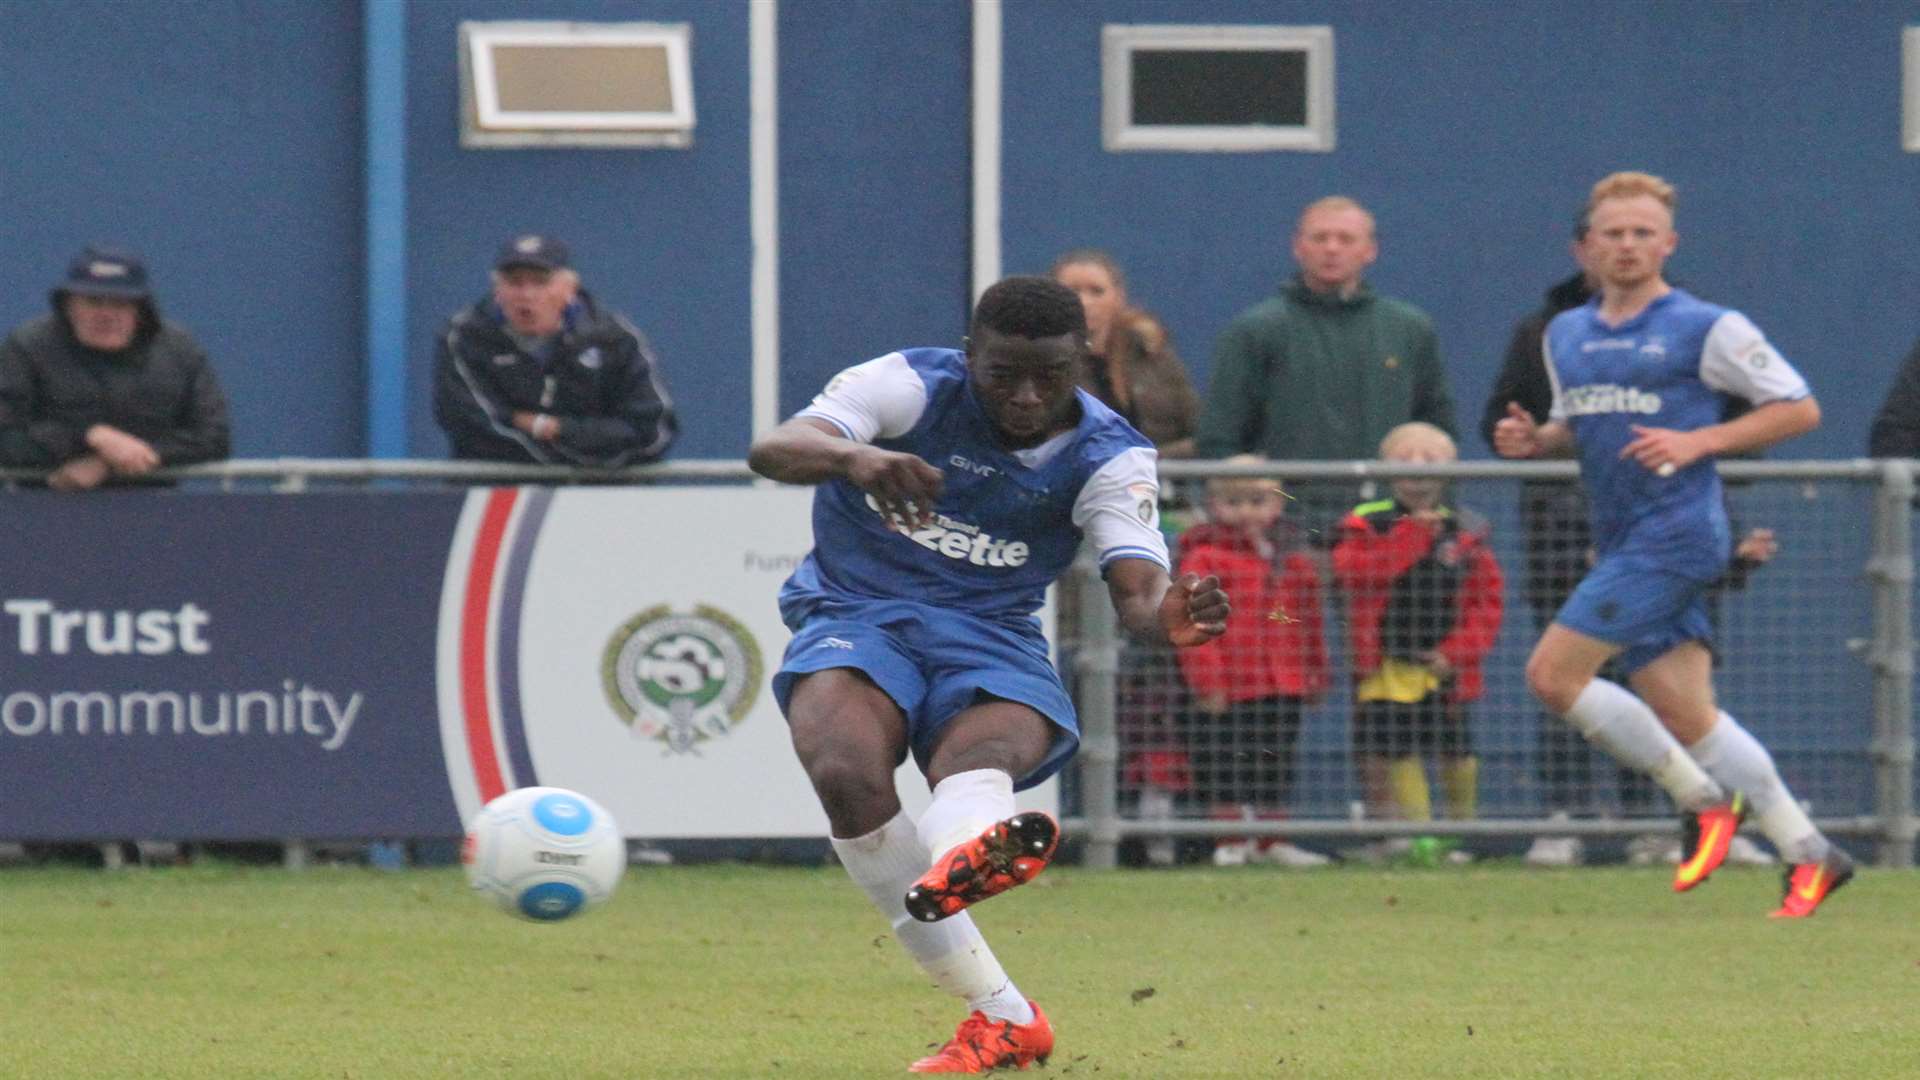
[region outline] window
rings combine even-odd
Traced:
[[[1103,139],[1108,150],[1247,151],[1280,150],[1330,151],[1334,148],[1333,40],[1331,27],[1110,25],[1103,28]]]
[[[589,146],[688,147],[694,126],[689,26],[685,23],[462,22],[459,35],[462,82],[461,143],[469,147]]]

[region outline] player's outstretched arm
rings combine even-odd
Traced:
[[[747,461],[756,474],[784,483],[816,484],[835,479],[845,479],[872,495],[889,518],[904,524],[923,524],[930,519],[944,483],[944,473],[915,455],[886,450],[844,437],[830,422],[812,417],[798,417],[784,422],[751,445]]]
[[[1147,642],[1189,646],[1202,644],[1225,633],[1230,603],[1217,577],[1186,574],[1172,581],[1160,566],[1146,559],[1117,559],[1109,566],[1107,578],[1110,595],[1123,626],[1136,638]]]

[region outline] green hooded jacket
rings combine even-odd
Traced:
[[[1255,452],[1274,460],[1369,460],[1377,458],[1381,440],[1392,427],[1410,421],[1427,421],[1455,435],[1454,411],[1430,318],[1408,303],[1376,294],[1364,284],[1350,297],[1311,292],[1297,277],[1283,285],[1279,294],[1248,309],[1233,321],[1219,339],[1213,356],[1206,409],[1197,432],[1197,453],[1205,459]]]

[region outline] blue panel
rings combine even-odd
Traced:
[[[901,4],[892,0],[843,0],[830,4],[788,1],[780,7],[781,417],[798,410],[839,369],[902,346],[957,344],[965,329],[969,303],[970,95],[970,8],[965,2]]]
[[[1373,278],[1383,290],[1418,303],[1435,317],[1464,423],[1476,418],[1516,319],[1572,267],[1564,249],[1571,219],[1593,180],[1618,168],[1658,171],[1679,186],[1681,246],[1670,273],[1705,296],[1746,310],[1809,376],[1827,409],[1826,427],[1778,454],[1843,458],[1863,453],[1868,420],[1920,325],[1920,260],[1886,238],[1920,236],[1920,156],[1898,149],[1899,30],[1917,14],[1912,2],[1770,4],[1537,1],[1520,21],[1500,6],[1433,3],[1109,0],[1099,5],[1008,5],[1004,238],[1007,270],[1040,268],[1067,246],[1108,246],[1130,271],[1135,299],[1163,315],[1203,385],[1215,336],[1238,311],[1267,294],[1291,271],[1290,236],[1299,207],[1321,194],[1349,193],[1378,215],[1382,253]],[[1331,24],[1336,38],[1338,148],[1332,153],[1185,154],[1103,151],[1100,140],[1100,35],[1102,23]],[[1476,436],[1462,448],[1486,457]]]
[[[107,0],[65,0],[57,4],[8,4],[0,40],[0,193],[7,207],[0,221],[0,323],[8,327],[45,311],[45,295],[74,251],[90,241],[113,242],[141,250],[149,260],[162,313],[190,327],[207,348],[232,400],[236,456],[361,454],[360,8],[358,4],[273,4],[268,18],[261,4],[232,0],[131,4]]]
[[[748,137],[748,6],[699,0],[560,0],[531,7],[521,2],[413,3],[408,18],[410,335],[421,374],[410,386],[410,452],[430,458],[446,454],[445,438],[431,417],[429,378],[433,339],[449,314],[487,293],[490,262],[502,239],[525,230],[547,231],[568,241],[587,290],[632,318],[654,343],[683,422],[674,457],[740,457],[750,433],[750,265]],[[697,124],[692,149],[462,149],[458,144],[457,27],[462,20],[526,19],[690,22]]]

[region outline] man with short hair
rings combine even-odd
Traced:
[[[964,909],[1037,876],[1057,850],[1058,823],[1042,812],[1015,813],[1014,792],[1042,782],[1063,766],[1079,745],[1077,719],[1035,618],[1047,585],[1066,570],[1085,537],[1095,548],[1121,623],[1138,638],[1178,646],[1197,645],[1224,633],[1229,603],[1216,578],[1169,580],[1166,544],[1157,524],[1156,455],[1145,437],[1076,384],[1088,350],[1085,314],[1075,293],[1046,277],[1013,277],[988,288],[975,308],[965,349],[908,348],[844,370],[806,408],[752,445],[748,462],[757,473],[780,482],[815,485],[814,549],[781,589],[781,615],[794,634],[773,684],[799,758],[828,817],[835,853],[936,986],[966,1000],[972,1011],[948,1043],[910,1067],[915,1073],[972,1073],[1045,1061],[1055,1042],[1050,1021],[1009,979]],[[899,806],[893,774],[910,753],[932,786],[932,803],[917,822]]]
[[[56,490],[86,490],[118,480],[135,481],[161,467],[226,458],[230,444],[227,402],[204,351],[185,329],[161,318],[149,288],[145,262],[134,253],[89,246],[72,259],[65,279],[49,292],[52,312],[21,325],[0,346],[0,466],[48,470],[46,483]]]
[[[1379,255],[1372,214],[1352,199],[1334,195],[1314,202],[1302,213],[1292,244],[1299,273],[1274,296],[1242,312],[1221,336],[1213,358],[1206,413],[1197,433],[1201,455],[1216,458],[1252,451],[1273,460],[1370,460],[1387,431],[1407,421],[1426,421],[1454,435],[1454,411],[1430,318],[1410,304],[1373,292],[1363,276]]]
[[[677,422],[649,342],[627,318],[601,306],[581,285],[563,241],[541,234],[524,234],[508,240],[495,258],[491,294],[451,317],[438,340],[434,416],[447,433],[455,458],[525,463],[617,467],[652,461],[664,455],[677,433]]]
[[[1577,450],[1589,497],[1597,561],[1543,634],[1525,668],[1529,686],[1545,705],[1623,763],[1649,773],[1684,811],[1685,851],[1672,887],[1687,892],[1718,868],[1748,810],[1789,865],[1779,917],[1806,917],[1853,875],[1853,860],[1818,831],[1781,779],[1768,751],[1714,700],[1708,590],[1726,570],[1733,546],[1715,457],[1764,448],[1818,426],[1821,412],[1804,380],[1744,315],[1700,300],[1666,282],[1662,269],[1676,247],[1673,187],[1649,173],[1624,172],[1601,179],[1589,197],[1588,264],[1601,289],[1592,302],[1557,315],[1547,327],[1544,350],[1554,394],[1551,418],[1543,425],[1517,402],[1494,427],[1494,448],[1506,458],[1529,458]],[[1722,420],[1722,394],[1745,398],[1754,408],[1733,420]],[[1603,665],[1616,657],[1634,692],[1597,675]]]

